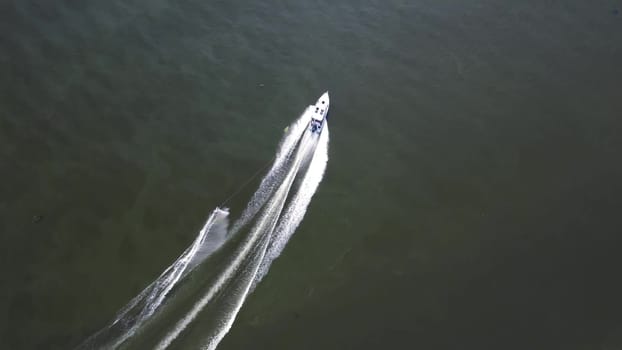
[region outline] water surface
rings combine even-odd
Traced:
[[[26,0],[0,3],[0,302],[0,349],[69,349],[108,322],[117,310],[151,281],[189,245],[211,211],[273,155],[284,128],[327,88],[331,94],[331,148],[327,172],[302,224],[264,280],[247,301],[219,349],[374,349],[378,348],[473,349],[622,349],[622,300],[620,237],[622,122],[622,18],[620,1],[372,1],[152,1],[138,0],[37,2]],[[232,212],[241,210],[252,188],[232,201]]]

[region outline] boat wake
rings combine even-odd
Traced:
[[[272,261],[279,256],[285,245],[302,220],[309,204],[323,177],[328,159],[329,132],[327,124],[319,135],[307,129],[313,112],[310,106],[288,129],[279,146],[274,162],[238,219],[229,227],[229,209],[217,208],[212,211],[204,226],[190,246],[154,281],[120,310],[112,322],[79,345],[77,349],[153,348],[158,349],[176,348],[185,349],[215,349],[231,327],[247,296],[267,273]]]

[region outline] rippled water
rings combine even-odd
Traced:
[[[622,4],[618,1],[360,1],[144,1],[4,1],[0,8],[0,349],[70,349],[109,321],[116,311],[148,284],[190,244],[209,213],[273,155],[284,128],[326,89],[331,93],[331,164],[302,224],[264,280],[247,301],[219,349],[341,349],[414,348],[437,349],[622,349],[622,284],[618,281],[620,236],[622,123]],[[240,212],[252,189],[232,201],[232,211]]]

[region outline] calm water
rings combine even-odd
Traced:
[[[327,88],[331,94],[331,147],[327,172],[304,221],[256,292],[248,299],[219,349],[622,349],[621,216],[622,196],[622,3],[618,1],[496,1],[492,0],[350,1],[94,1],[5,1],[0,4],[0,349],[68,349],[108,322],[115,312],[170,264],[193,239],[209,213],[272,156],[285,127]],[[251,188],[232,202],[233,215],[242,208]]]

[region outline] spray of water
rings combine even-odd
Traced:
[[[120,310],[111,323],[90,337],[77,348],[82,349],[116,348],[127,339],[133,336],[136,332],[154,313],[161,305],[164,299],[180,279],[184,276],[195,266],[221,245],[224,241],[223,231],[226,232],[229,212],[225,209],[216,208],[210,215],[207,221],[191,245],[154,281],[128,303],[125,307]],[[206,247],[207,237],[210,232],[217,237],[222,237],[221,241],[210,239],[210,247]],[[199,254],[203,247],[203,251]]]
[[[228,229],[228,209],[217,208],[211,213],[206,223],[193,242],[176,261],[119,312],[113,322],[86,340],[78,349],[107,349],[132,346],[133,340],[140,337],[149,327],[160,330],[161,339],[151,347],[158,349],[166,349],[181,336],[205,309],[210,309],[210,317],[215,320],[209,328],[201,330],[201,340],[197,347],[204,349],[215,349],[232,325],[248,294],[267,272],[271,263],[280,253],[288,240],[302,220],[311,199],[322,179],[328,158],[328,125],[320,136],[307,130],[312,110],[308,108],[289,128],[279,146],[273,165],[264,177],[238,220]],[[236,249],[228,256],[229,262],[208,284],[191,293],[177,295],[171,292],[189,278],[201,278],[196,275],[207,259],[224,244],[227,239],[239,232],[244,235]],[[188,295],[192,297],[189,308],[171,313],[177,316],[177,320],[163,320],[164,309],[178,307],[175,298],[181,298]]]

